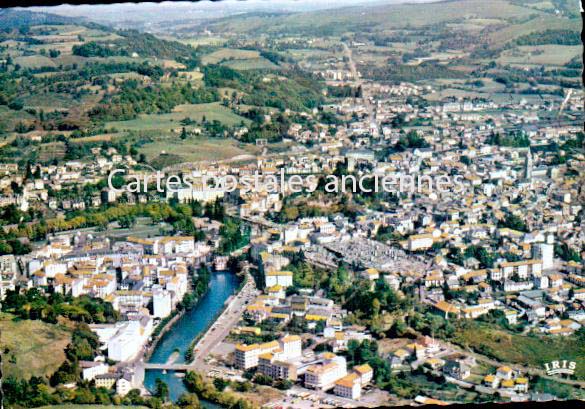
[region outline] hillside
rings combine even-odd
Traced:
[[[35,376],[46,376],[54,373],[65,359],[65,347],[69,344],[71,337],[70,331],[59,325],[50,324],[37,320],[12,320],[13,316],[3,313],[0,317],[0,345],[3,355],[3,373],[4,377],[14,376],[25,379]]]
[[[232,17],[216,21],[209,26],[215,30],[222,31],[250,32],[261,31],[272,33],[283,32],[302,34],[341,34],[345,32],[361,30],[372,31],[410,27],[422,27],[454,20],[474,18],[481,19],[520,19],[543,14],[544,12],[520,5],[516,5],[507,0],[495,0],[488,2],[480,0],[454,0],[427,4],[400,4],[369,6],[360,6],[321,11],[280,15],[249,15]],[[361,18],[355,18],[357,14]]]
[[[34,12],[26,10],[4,9],[0,9],[0,30],[13,29],[24,26],[28,26],[44,24],[71,24],[75,19],[48,13]]]

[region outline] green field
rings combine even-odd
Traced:
[[[201,57],[204,64],[221,64],[237,70],[262,69],[274,69],[279,68],[274,64],[261,56],[259,51],[253,50],[243,50],[237,49],[223,48]]]
[[[266,59],[261,57],[262,58],[249,59],[245,59],[231,60],[223,63],[223,65],[236,70],[266,69],[276,69],[279,67]]]
[[[15,321],[11,315],[4,314],[0,316],[0,347],[3,353],[3,375],[27,379],[33,376],[45,376],[54,373],[65,359],[64,349],[70,343],[70,332],[62,326],[45,323],[37,320],[21,320]]]
[[[510,42],[522,36],[535,32],[543,31],[545,29],[571,29],[579,32],[581,28],[581,22],[577,19],[568,19],[546,14],[519,24],[513,24],[503,28],[500,30],[496,30],[488,35],[489,41],[495,46],[501,46],[506,43]]]
[[[31,107],[44,110],[46,112],[69,109],[80,104],[80,102],[75,100],[70,94],[60,93],[59,94],[53,93],[49,93],[45,94],[33,94],[21,99],[25,107]]]
[[[578,362],[585,362],[585,351],[583,340],[579,341],[576,337],[558,337],[514,334],[498,328],[493,325],[477,322],[466,322],[464,326],[457,330],[454,341],[458,344],[499,361],[531,366],[537,368],[543,368],[545,363],[560,359],[572,360]],[[581,380],[585,379],[585,366],[578,363],[574,377]]]
[[[179,74],[181,76],[183,76],[188,79],[194,81],[199,81],[203,79],[203,73],[199,71],[184,71]]]
[[[14,60],[15,63],[18,64],[24,68],[31,68],[50,67],[54,67],[57,65],[50,58],[40,55],[35,55],[33,56],[26,56],[16,57]]]
[[[240,144],[232,139],[209,138],[203,137],[192,137],[182,140],[177,136],[161,137],[156,140],[141,147],[139,151],[146,155],[148,162],[159,168],[185,162],[211,161],[231,159],[238,156],[247,155],[255,152],[257,148],[250,146],[240,147]]]
[[[187,39],[178,40],[182,43],[190,45],[196,47],[202,45],[218,46],[223,44],[227,41],[220,37],[207,36],[203,37],[199,37]]]
[[[0,106],[0,131],[5,131],[9,132],[13,131],[15,126],[21,121],[26,122],[29,120],[33,120],[34,118],[32,115],[23,110],[17,111],[12,110],[6,106]]]
[[[260,58],[260,52],[253,50],[243,50],[235,49],[223,48],[206,55],[202,57],[202,62],[205,64],[217,64],[226,61],[230,60],[247,59],[253,59]]]
[[[511,50],[506,50],[497,61],[501,64],[510,64],[522,66],[529,65],[540,65],[561,66],[567,63],[573,58],[582,53],[582,46],[550,45],[540,45],[536,46],[519,46]]]
[[[248,119],[239,116],[219,103],[210,103],[206,104],[189,104],[179,105],[174,109],[172,113],[143,115],[136,119],[128,121],[119,121],[107,123],[106,127],[121,130],[133,130],[138,131],[149,130],[170,131],[181,127],[180,121],[185,118],[188,117],[194,120],[201,121],[205,115],[207,121],[217,120],[228,126],[232,126],[239,125],[242,121],[246,124],[250,124]]]

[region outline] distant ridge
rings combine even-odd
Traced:
[[[71,18],[48,13],[14,9],[0,9],[0,29],[4,30],[7,29],[14,29],[23,26],[27,26],[43,24],[70,24],[75,22],[79,23],[79,19],[76,20]]]

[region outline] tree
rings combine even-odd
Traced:
[[[120,217],[119,221],[120,227],[125,228],[130,228],[134,226],[136,222],[136,220],[134,216],[128,215],[126,216],[124,216]]]
[[[201,408],[201,405],[199,399],[197,395],[193,393],[183,393],[179,398],[177,402],[178,406],[185,409],[197,409]]]
[[[272,385],[272,378],[266,375],[262,374],[257,374],[254,379],[254,382],[260,385]]]
[[[159,398],[164,401],[168,401],[169,397],[169,388],[167,384],[161,379],[157,378],[155,382],[155,396]]]
[[[217,390],[221,392],[222,391],[228,386],[229,386],[230,382],[222,378],[215,378],[213,381],[213,383]]]
[[[291,380],[285,379],[284,380],[280,380],[275,383],[275,387],[280,390],[286,390],[290,389],[293,385],[293,383]]]
[[[503,227],[524,232],[528,232],[526,224],[522,218],[516,215],[512,214],[507,214],[504,220],[500,222],[500,227]]]

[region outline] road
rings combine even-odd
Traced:
[[[348,59],[348,65],[353,77],[355,84],[358,86],[362,84],[362,81],[357,70],[355,62],[354,63],[352,52],[348,45],[344,42],[342,44],[345,54]]]
[[[144,385],[145,369],[155,369],[181,371],[198,370],[205,371],[209,369],[204,361],[215,346],[222,342],[239,320],[247,304],[255,299],[257,292],[254,279],[246,269],[245,272],[245,278],[246,282],[238,293],[230,299],[228,305],[199,341],[195,347],[194,359],[190,364],[172,364],[159,364],[144,362],[144,358],[146,353],[146,348],[143,348],[132,361],[121,363],[119,367],[132,367],[135,373],[135,384],[139,385],[143,394],[149,394]]]
[[[257,295],[257,291],[253,277],[246,271],[245,279],[246,281],[239,293],[231,299],[227,307],[220,316],[203,336],[196,345],[194,351],[194,357],[192,365],[196,369],[205,368],[205,358],[209,356],[212,350],[224,340],[230,332],[233,327],[238,323],[247,305],[254,300]]]
[[[348,65],[351,73],[353,77],[353,82],[356,88],[361,87],[364,82],[360,76],[355,63],[352,52],[349,46],[345,42],[341,42],[346,56],[348,60]],[[378,125],[375,117],[374,108],[369,98],[362,87],[362,99],[368,113],[368,118],[370,123],[374,122]]]

